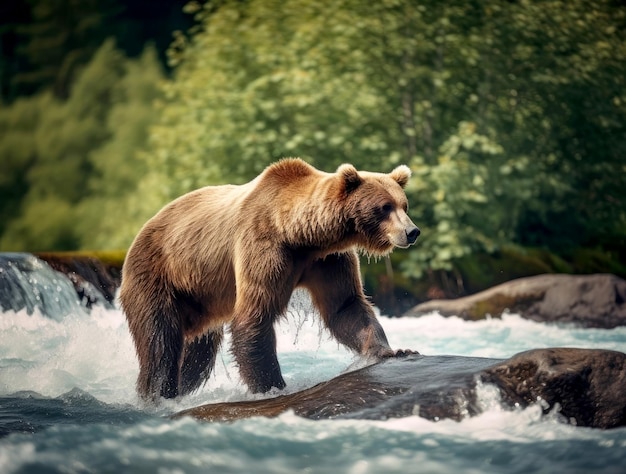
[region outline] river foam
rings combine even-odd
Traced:
[[[200,391],[181,400],[166,402],[158,411],[147,409],[137,400],[134,387],[138,366],[125,318],[121,310],[96,307],[89,313],[80,311],[56,321],[39,313],[9,310],[0,313],[0,404],[7,412],[7,399],[21,391],[13,406],[29,409],[33,420],[42,424],[31,434],[15,433],[0,439],[0,472],[164,472],[317,472],[384,473],[415,471],[432,472],[620,472],[626,462],[626,429],[604,431],[562,424],[557,411],[545,417],[537,405],[521,410],[504,410],[493,387],[480,387],[479,397],[485,411],[472,419],[433,422],[415,416],[384,421],[360,420],[306,420],[287,412],[274,419],[256,418],[229,423],[203,423],[190,419],[170,420],[161,416],[204,403],[252,399],[270,395],[250,395],[242,384],[226,344],[217,359],[215,372]],[[416,349],[426,355],[455,355],[506,358],[526,349],[561,346],[612,349],[626,352],[626,327],[607,330],[540,324],[512,315],[475,322],[431,314],[418,318],[380,318],[392,347]],[[279,358],[289,392],[300,390],[360,366],[364,363],[331,339],[304,298],[296,300],[277,329]],[[0,418],[5,421],[13,415],[4,413]],[[89,413],[83,419],[75,413]]]

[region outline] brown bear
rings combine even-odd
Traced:
[[[156,401],[159,397],[172,398],[192,392],[207,380],[213,368],[226,324],[230,324],[232,350],[242,378],[252,392],[265,392],[274,387],[281,389],[285,387],[277,358],[274,324],[285,312],[292,293],[297,286],[308,290],[324,324],[338,341],[360,354],[370,357],[389,357],[410,352],[392,350],[370,304],[363,293],[357,250],[376,256],[388,254],[394,247],[407,247],[414,243],[420,232],[407,215],[407,199],[403,190],[410,177],[409,167],[399,166],[388,174],[357,171],[352,165],[342,164],[335,173],[321,172],[300,159],[284,159],[270,166],[248,184],[205,187],[186,194],[167,205],[143,226],[129,250],[124,264],[120,298],[134,341],[140,365],[137,388],[141,398]]]

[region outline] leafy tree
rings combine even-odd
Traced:
[[[39,126],[41,119],[40,111],[55,104],[54,99],[48,94],[43,94],[35,98],[21,99],[13,103],[11,107],[0,107],[0,155],[2,159],[2,173],[0,173],[0,235],[3,233],[9,221],[18,216],[21,202],[28,190],[27,172],[36,162],[37,151],[35,141],[33,140],[34,132]]]
[[[420,250],[408,253],[401,265],[407,274],[419,278],[426,268],[452,270],[454,261],[477,252],[485,251],[490,252],[515,239],[520,213],[524,211],[527,201],[538,198],[533,176],[528,173],[529,161],[508,159],[502,146],[478,132],[475,123],[461,122],[456,133],[451,136],[440,146],[437,163],[431,166],[421,159],[414,160],[415,179],[410,182],[407,192],[414,197],[417,204],[413,212],[422,217],[426,224]]]
[[[107,36],[111,35],[109,20],[120,11],[113,0],[29,0],[31,16],[31,21],[17,28],[23,40],[17,51],[27,59],[28,67],[13,76],[13,82],[21,84],[23,89],[37,90],[41,86],[51,85],[54,93],[57,97],[66,98],[76,70],[86,64]]]
[[[139,188],[146,217],[162,203],[196,187],[225,181],[240,182],[251,178],[270,162],[283,156],[298,155],[329,171],[346,160],[362,168],[385,170],[403,160],[417,172],[409,191],[415,221],[427,229],[420,250],[411,252],[403,267],[408,274],[419,275],[427,268],[450,268],[455,258],[479,251],[490,251],[505,243],[543,245],[562,251],[565,240],[579,246],[624,234],[625,227],[623,178],[624,166],[625,15],[626,9],[607,0],[597,2],[552,0],[522,1],[492,0],[488,2],[382,0],[378,2],[289,0],[282,1],[210,2],[196,14],[200,25],[188,39],[180,35],[170,51],[171,62],[177,65],[175,79],[167,84],[160,122],[153,130],[151,153],[146,157],[149,171]]]
[[[9,220],[3,228],[0,247],[7,250],[67,250],[79,248],[86,238],[93,235],[102,219],[102,208],[95,203],[114,202],[111,194],[124,185],[131,189],[141,173],[132,154],[145,143],[148,111],[154,98],[156,85],[161,78],[154,51],[147,51],[138,63],[128,60],[114,45],[113,41],[106,41],[79,75],[67,100],[60,100],[45,92],[28,99],[20,100],[0,111],[0,124],[4,125],[0,141],[0,150],[7,167],[7,179],[0,180],[0,192],[10,198],[0,210]],[[113,136],[117,144],[110,144]]]
[[[529,161],[534,188],[538,188],[537,199],[529,201],[519,218],[516,241],[526,245],[549,245],[562,251],[565,245],[589,245],[623,232],[624,204],[620,173],[624,168],[625,125],[624,86],[624,66],[626,58],[624,27],[626,9],[612,2],[543,0],[535,2],[490,3],[485,20],[489,51],[481,51],[489,76],[486,93],[493,97],[482,110],[477,123],[497,128],[499,142],[506,143],[507,154]]]
[[[154,103],[161,97],[159,85],[163,78],[163,72],[158,60],[156,50],[148,46],[137,60],[125,61],[123,74],[112,87],[110,101],[104,125],[108,137],[101,145],[89,153],[89,161],[93,169],[88,184],[88,195],[79,205],[77,210],[80,218],[75,227],[79,231],[81,247],[92,249],[122,249],[127,247],[137,231],[138,218],[133,215],[128,201],[130,196],[134,196],[138,181],[147,171],[145,159],[141,157],[147,146],[150,127],[155,119]]]
[[[29,22],[30,10],[25,1],[13,1],[0,3],[0,97],[3,101],[14,99],[19,93],[18,87],[13,83],[12,78],[23,66],[24,61],[19,55],[15,54],[20,38],[18,33],[19,25]]]
[[[509,244],[545,246],[562,253],[575,246],[615,247],[626,235],[625,145],[626,7],[610,0],[502,0],[478,1],[340,0],[224,0],[190,5],[199,23],[188,36],[178,35],[168,54],[176,76],[156,91],[161,75],[148,52],[135,64],[110,45],[103,47],[80,75],[64,101],[45,93],[0,110],[0,152],[9,166],[0,180],[2,245],[40,241],[40,229],[50,228],[48,246],[126,246],[140,225],[165,202],[201,185],[247,181],[277,158],[296,155],[329,172],[345,161],[364,169],[387,170],[404,161],[416,172],[408,190],[413,218],[425,231],[417,250],[405,254],[403,271],[417,277],[427,268],[451,269],[456,259]]]
[[[297,154],[322,167],[334,167],[344,161],[376,166],[391,153],[384,135],[386,128],[384,115],[385,103],[368,82],[360,63],[349,58],[360,53],[351,49],[351,32],[345,28],[350,12],[332,2],[269,2],[228,2],[200,17],[204,27],[181,52],[172,56],[172,60],[181,62],[174,81],[167,85],[165,93],[169,100],[163,110],[161,124],[154,131],[154,158],[149,169],[161,174],[169,189],[164,199],[172,198],[194,187],[226,180],[240,182],[257,174],[270,162],[281,157]]]

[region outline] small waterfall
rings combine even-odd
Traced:
[[[67,275],[54,270],[44,261],[30,254],[24,253],[0,253],[0,308],[4,311],[12,310],[17,311],[25,309],[30,315],[37,309],[43,315],[55,320],[60,321],[69,314],[77,313],[88,314],[88,308],[94,301],[105,305],[109,304],[93,285],[83,283],[80,297],[75,286]]]

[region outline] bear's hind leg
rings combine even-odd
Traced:
[[[219,329],[202,335],[185,344],[183,360],[181,370],[180,395],[185,395],[191,393],[199,388],[208,379],[215,364],[216,357],[222,341],[223,335],[223,329]]]
[[[183,346],[183,336],[181,328],[175,319],[166,317],[161,313],[148,318],[141,325],[129,324],[135,340],[140,364],[140,370],[137,382],[137,388],[140,395],[145,399],[155,401],[160,397],[171,398],[178,396],[179,384],[179,369]]]

